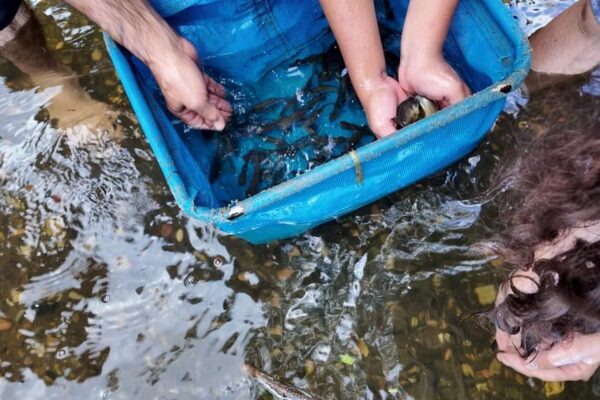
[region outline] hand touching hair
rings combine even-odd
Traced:
[[[502,214],[507,229],[500,239],[498,254],[510,264],[518,267],[509,276],[504,284],[507,294],[488,315],[499,331],[518,339],[514,346],[524,359],[548,350],[559,343],[563,344],[578,335],[600,333],[600,216],[600,127],[596,126],[586,131],[552,131],[535,140],[501,170],[499,180],[506,189],[507,202],[500,207],[505,210]],[[527,274],[534,290],[522,290],[515,282],[516,278],[522,279]]]

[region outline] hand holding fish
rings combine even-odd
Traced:
[[[402,36],[401,49],[401,59],[399,69],[399,80],[404,91],[411,95],[418,94],[435,102],[442,108],[459,102],[472,93],[456,72],[446,61],[443,56],[443,48],[455,10],[458,4],[458,0],[451,0],[440,2],[434,0],[410,1]]]
[[[431,57],[425,60],[420,60],[417,58],[413,58],[401,63],[399,70],[399,79],[402,89],[407,93],[421,95],[437,103],[440,107],[444,108],[457,103],[469,96],[471,92],[467,85],[464,83],[457,73],[444,59],[441,55],[435,57]]]
[[[408,96],[403,90],[398,81],[388,76],[375,83],[360,97],[371,129],[379,139],[392,134],[398,130],[392,118],[396,115],[398,105],[404,101]]]

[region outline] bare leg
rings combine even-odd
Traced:
[[[6,28],[0,32],[0,55],[8,60],[23,72],[29,76],[34,85],[42,89],[53,87],[60,87],[60,91],[46,106],[51,118],[57,121],[58,128],[66,129],[84,125],[91,130],[102,129],[112,129],[114,112],[110,112],[106,105],[93,99],[85,92],[72,72],[66,67],[55,59],[47,49],[40,25],[26,5],[22,5],[12,23]]]
[[[532,70],[538,72],[552,74],[579,74],[590,70],[600,64],[600,24],[593,12],[591,0],[580,0],[557,17],[548,25],[534,34],[531,39],[531,44],[533,49]]]

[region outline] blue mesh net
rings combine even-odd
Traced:
[[[367,204],[444,168],[466,155],[482,140],[502,109],[507,91],[521,83],[528,69],[529,47],[502,3],[495,0],[461,0],[444,49],[445,56],[476,94],[462,103],[446,109],[383,140],[374,141],[317,1],[292,2],[239,0],[228,2],[209,0],[189,1],[184,11],[176,1],[156,0],[155,5],[177,31],[196,46],[208,73],[225,85],[236,115],[225,131],[220,133],[201,132],[188,129],[169,114],[154,79],[144,65],[107,38],[108,49],[143,129],[179,205],[192,217],[215,224],[223,231],[259,243],[294,235]],[[390,73],[398,67],[401,32],[408,1],[377,1],[378,17]]]

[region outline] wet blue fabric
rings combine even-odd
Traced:
[[[262,85],[267,85],[271,90],[283,89],[282,94],[288,93],[284,88],[291,89],[299,84],[289,81],[282,85],[275,70],[286,61],[293,60],[323,51],[334,41],[317,0],[296,1],[266,0],[153,0],[152,4],[181,35],[187,38],[196,46],[204,67],[215,78],[230,82],[245,89],[250,83],[261,88],[251,94],[261,97],[264,91],[274,95]],[[152,76],[139,62],[138,67],[145,74],[145,78],[152,82]],[[260,80],[261,85],[255,85]]]
[[[3,0],[0,4],[0,30],[2,30],[10,24],[14,18],[17,12],[22,1],[20,0]]]
[[[599,24],[600,22],[600,0],[590,0],[593,12],[598,22]]]
[[[222,231],[256,243],[262,243],[294,235],[349,212],[411,184],[452,164],[472,151],[483,138],[503,108],[507,92],[521,83],[529,68],[529,49],[527,41],[502,3],[496,0],[461,0],[444,48],[445,56],[476,94],[462,102],[406,128],[383,140],[374,141],[352,88],[317,0],[291,2],[280,0],[195,1],[183,10],[176,6],[178,1],[157,0],[154,4],[176,30],[196,46],[207,72],[225,85],[236,116],[222,134],[188,130],[168,113],[157,85],[142,63],[107,38],[109,52],[142,127],[178,204],[191,217],[215,225]],[[391,74],[397,69],[399,43],[408,1],[382,1],[377,1],[378,17]]]

